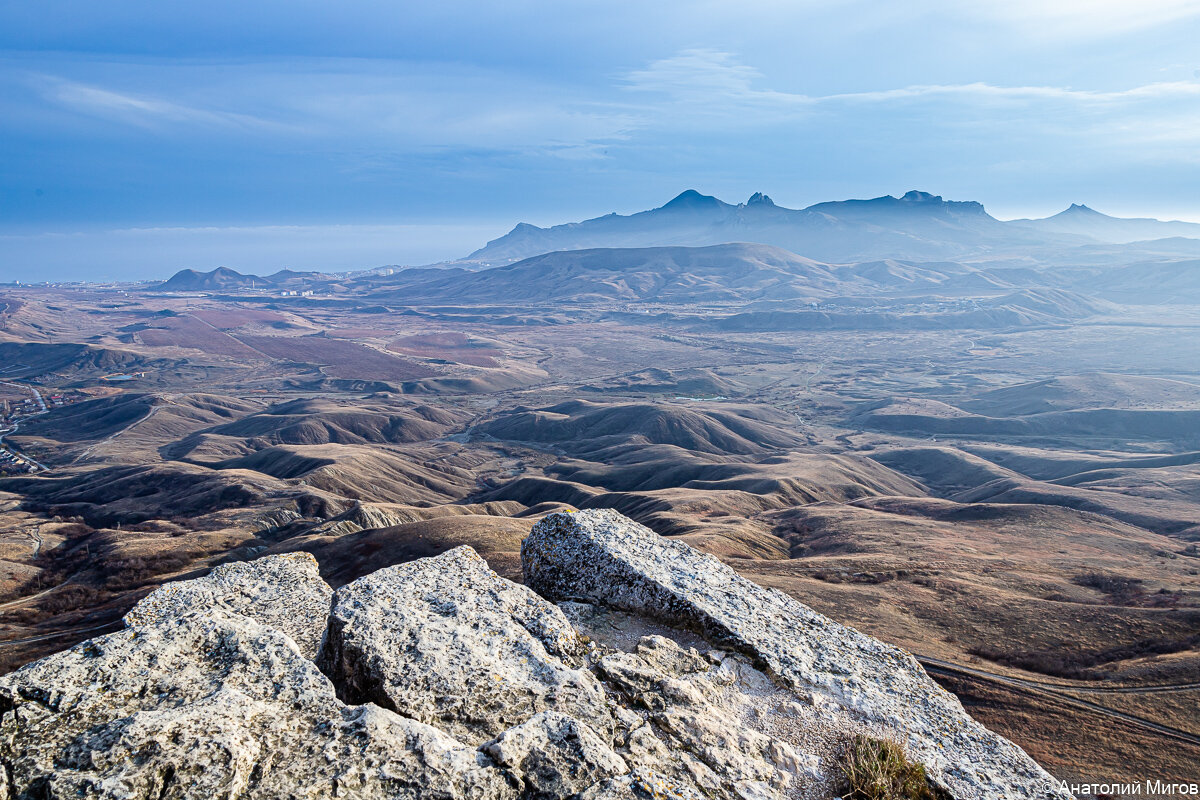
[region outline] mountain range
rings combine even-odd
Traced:
[[[776,205],[768,196],[757,192],[744,203],[733,205],[689,189],[661,207],[625,216],[616,214],[544,228],[524,223],[470,255],[468,259],[488,262],[513,261],[553,251],[598,248],[713,245],[731,242],[751,242],[773,245],[820,261],[841,262],[887,258],[928,260],[1040,252],[1103,242],[1114,243],[1174,237],[1200,237],[1200,224],[1111,217],[1078,205],[1047,219],[1004,221],[994,218],[977,202],[946,201],[940,196],[914,190],[900,197],[884,196],[871,199],[824,202],[800,210]]]

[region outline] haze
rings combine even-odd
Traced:
[[[688,186],[728,199],[764,190],[787,207],[921,189],[953,199],[981,201],[998,218],[1050,215],[1076,202],[1119,216],[1200,219],[1195,197],[1200,139],[1200,8],[1185,2],[1114,3],[957,3],[929,0],[896,7],[854,2],[657,4],[605,3],[438,4],[434,7],[216,2],[199,11],[156,3],[8,5],[0,14],[0,281],[34,274],[45,279],[165,278],[177,269],[225,266],[259,274],[283,268],[338,270],[460,258],[521,221],[543,224],[654,207]]]

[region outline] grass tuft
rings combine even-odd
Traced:
[[[851,740],[842,760],[842,768],[850,787],[844,800],[942,800],[946,795],[931,784],[923,765],[910,761],[900,745],[890,740],[874,738],[859,734]]]

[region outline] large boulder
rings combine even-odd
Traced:
[[[364,797],[516,800],[519,782],[479,752],[426,725],[372,705],[353,707],[339,701],[329,680],[301,653],[291,638],[248,617],[215,608],[133,625],[31,664],[0,679],[0,780],[2,797],[132,800],[174,798],[304,798]]]
[[[910,654],[838,624],[779,591],[763,588],[741,577],[723,563],[680,542],[664,538],[610,509],[548,515],[535,526],[521,548],[525,583],[549,599],[594,602],[691,629],[717,645],[742,653],[800,698],[833,704],[878,735],[898,739],[957,800],[1036,796],[1053,780],[1018,746],[984,728],[968,716],[957,699],[934,683]],[[615,661],[605,667],[612,676],[634,685],[638,664]],[[673,724],[687,718],[662,720],[684,737],[690,729]]]
[[[250,617],[291,637],[306,657],[315,658],[324,631],[333,590],[319,575],[317,561],[307,552],[262,557],[253,561],[222,564],[201,578],[164,584],[133,607],[124,618],[126,625],[132,627],[177,618],[200,609],[219,608]]]
[[[333,680],[346,702],[372,702],[408,717],[439,726],[466,742],[481,744],[543,711],[557,711],[580,719],[607,742],[612,738],[613,722],[603,687],[583,665],[584,643],[560,610],[527,588],[499,577],[470,547],[462,546],[437,556],[382,569],[340,588],[335,595],[319,665]]]

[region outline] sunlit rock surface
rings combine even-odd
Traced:
[[[813,800],[837,797],[846,790],[838,764],[843,746],[856,733],[894,737],[956,798],[1039,797],[1048,776],[1017,747],[979,726],[903,652],[823,618],[789,597],[744,580],[717,561],[606,510],[550,515],[536,526],[522,549],[527,587],[502,579],[469,547],[378,570],[331,593],[309,556],[272,557],[220,567],[204,578],[165,585],[129,612],[126,629],[45,658],[0,679],[0,798],[424,798],[486,800]]]

